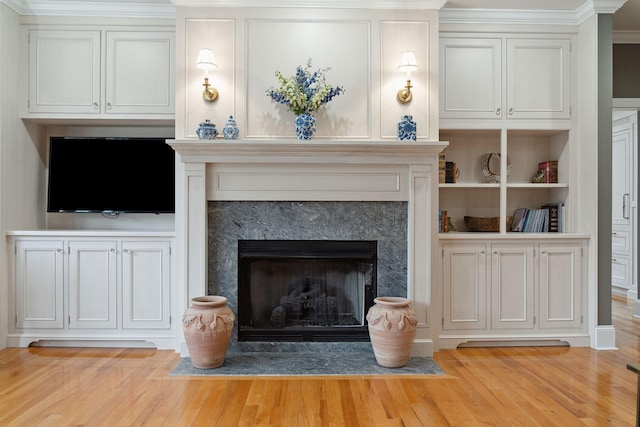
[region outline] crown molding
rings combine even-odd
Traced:
[[[613,31],[613,43],[622,44],[640,44],[640,31]]]
[[[211,0],[171,0],[176,7],[257,7],[262,8],[285,7],[307,8],[360,9],[382,9],[427,10],[438,10],[442,8],[447,0],[216,0],[213,6]]]
[[[440,24],[525,24],[554,25],[578,25],[595,14],[612,14],[620,8],[627,0],[590,0],[575,10],[511,9],[483,9],[443,8],[440,13]]]
[[[543,10],[487,9],[464,9],[462,8],[450,9],[445,8],[440,11],[440,24],[493,24],[498,25],[511,24],[574,25],[577,23],[576,12],[567,10]]]
[[[216,0],[214,4],[211,0],[118,1],[74,0],[0,0],[20,15],[55,16],[96,16],[154,18],[176,18],[176,7],[252,7],[271,8],[276,7],[358,9],[440,10],[440,23],[451,24],[536,24],[577,25],[595,14],[606,13],[615,13],[627,0],[590,0],[576,10],[547,10],[456,8],[445,8],[446,0]]]
[[[175,7],[172,3],[146,2],[94,1],[73,0],[75,1],[63,0],[0,0],[0,3],[6,4],[20,15],[31,16],[93,16],[116,17],[149,18],[176,18]]]

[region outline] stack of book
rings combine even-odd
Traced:
[[[447,210],[439,209],[439,218],[438,229],[439,233],[445,233],[449,232],[449,221],[448,212]]]
[[[538,163],[538,169],[544,172],[544,183],[558,183],[558,160],[550,160],[548,161]]]
[[[443,151],[439,153],[439,183],[445,183],[445,165],[446,167],[445,155],[444,151]]]
[[[564,203],[549,203],[542,205],[539,209],[517,208],[514,212],[511,231],[516,232],[563,232]]]

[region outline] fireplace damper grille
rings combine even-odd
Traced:
[[[365,341],[369,340],[365,316],[376,294],[377,241],[306,240],[239,240],[238,245],[238,341]]]

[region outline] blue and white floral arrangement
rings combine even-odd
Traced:
[[[334,87],[327,83],[325,74],[331,69],[330,67],[322,68],[311,72],[312,62],[310,57],[305,67],[298,66],[295,75],[288,77],[284,76],[280,71],[276,71],[275,75],[280,84],[279,88],[270,88],[265,92],[272,100],[285,106],[296,115],[296,132],[299,139],[310,139],[314,137],[316,123],[315,118],[310,113],[314,112],[345,91],[342,86]]]

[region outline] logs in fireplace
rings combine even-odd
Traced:
[[[368,335],[365,316],[376,295],[377,241],[303,240],[239,240],[238,248],[238,341],[368,341]]]

